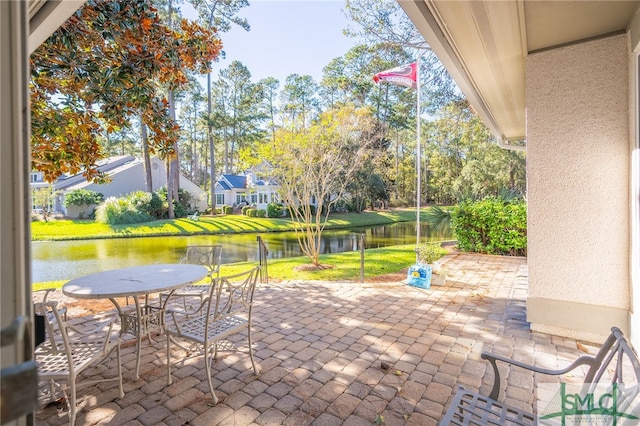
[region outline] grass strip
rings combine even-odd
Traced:
[[[255,218],[239,215],[225,215],[223,216],[201,216],[198,221],[184,218],[160,220],[138,224],[120,225],[111,226],[106,224],[97,223],[92,220],[59,220],[32,222],[31,227],[31,241],[54,241],[69,240],[161,236],[195,235],[241,233],[256,233],[294,231],[295,225],[290,219]],[[325,229],[341,229],[381,225],[399,222],[416,221],[416,213],[414,209],[395,209],[388,211],[370,211],[359,213],[334,214],[329,217]],[[421,220],[426,220],[425,211],[421,211]]]

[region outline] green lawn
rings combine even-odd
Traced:
[[[100,224],[90,220],[61,220],[32,222],[31,231],[33,241],[54,240],[67,240],[97,238],[112,238],[153,236],[246,233],[294,231],[294,224],[287,219],[253,218],[240,215],[223,215],[221,216],[203,216],[197,221],[186,219],[161,220],[137,224],[112,226],[105,224]],[[416,220],[416,211],[409,209],[397,209],[399,210],[365,212],[357,214],[341,214],[331,215],[325,229],[334,229],[381,225],[391,223],[412,221]],[[425,212],[421,211],[421,221]]]
[[[310,264],[309,260],[305,257],[300,257],[268,260],[268,277],[280,280],[290,280],[294,279],[307,280],[347,281],[359,281],[361,271],[361,252],[345,252],[343,253],[320,255],[320,263],[330,268],[313,271],[297,271],[294,267]],[[369,278],[391,273],[398,273],[416,262],[415,244],[364,250],[364,277]],[[256,264],[254,263],[242,262],[221,266],[221,274],[228,275],[242,271]]]

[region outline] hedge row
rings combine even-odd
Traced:
[[[451,225],[456,237],[459,248],[466,251],[503,255],[526,256],[527,240],[526,203],[520,200],[510,202],[492,198],[488,198],[481,201],[466,201],[459,204],[452,210]]]

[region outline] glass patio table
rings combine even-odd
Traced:
[[[91,274],[71,280],[62,286],[62,294],[78,299],[103,299],[108,298],[114,305],[121,320],[120,335],[131,334],[137,337],[137,350],[134,380],[138,380],[141,354],[141,343],[143,334],[149,335],[155,331],[163,331],[165,308],[170,297],[164,298],[164,302],[157,306],[151,306],[148,302],[149,294],[174,291],[179,288],[199,281],[206,277],[208,269],[203,266],[187,264],[152,264],[105,271]],[[115,298],[132,297],[135,304],[135,310],[123,309]],[[144,304],[141,303],[140,297],[144,297]]]

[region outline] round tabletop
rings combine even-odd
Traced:
[[[99,272],[74,279],[63,285],[62,293],[68,296],[80,299],[91,299],[133,296],[172,290],[199,281],[205,277],[208,271],[206,267],[200,265],[182,264],[153,264],[151,265],[137,266]]]

